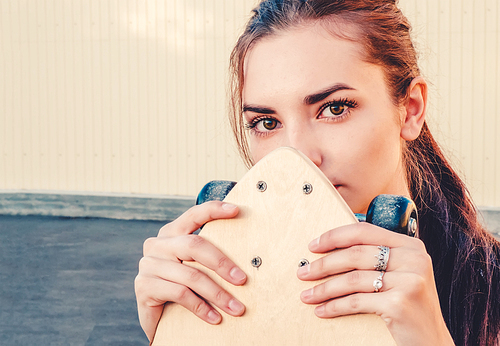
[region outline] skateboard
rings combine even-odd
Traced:
[[[303,282],[296,277],[297,268],[317,259],[324,255],[311,253],[307,247],[309,242],[332,228],[359,222],[348,206],[327,178],[306,156],[292,148],[279,148],[260,160],[238,183],[225,186],[222,193],[225,201],[238,205],[240,212],[234,219],[212,221],[206,224],[200,234],[219,248],[247,274],[247,282],[242,286],[231,285],[206,268],[194,262],[183,262],[203,271],[222,287],[246,305],[245,315],[234,318],[220,311],[224,320],[218,325],[209,325],[178,304],[166,303],[152,345],[371,345],[396,345],[381,317],[374,314],[361,314],[329,319],[320,319],[314,315],[314,307],[300,302],[300,292],[321,282]],[[398,220],[402,232],[415,233],[414,223],[407,221],[416,216],[412,210],[403,212],[405,221]],[[372,211],[377,209],[377,201]],[[372,220],[374,215],[367,215]]]

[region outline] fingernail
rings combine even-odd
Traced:
[[[220,315],[216,312],[214,310],[210,310],[207,316],[210,322],[214,323],[218,323],[220,319]]]
[[[308,265],[303,266],[298,269],[298,275],[300,276],[304,276],[308,274],[309,274],[310,270],[310,264]]]
[[[236,208],[236,205],[227,203],[223,203],[222,205],[222,209],[230,211],[228,210],[232,210]]]
[[[317,316],[323,316],[325,312],[325,307],[326,306],[322,305],[320,306],[319,306],[315,308],[315,312]]]
[[[307,290],[301,293],[301,298],[305,299],[309,299],[313,294],[313,290],[315,289],[312,288]]]
[[[243,281],[246,277],[245,273],[237,267],[233,267],[235,268],[231,269],[230,274],[231,278],[238,282],[239,282]]]
[[[244,308],[243,304],[238,301],[234,299],[231,299],[228,305],[230,310],[236,313],[240,313],[242,312]]]
[[[309,247],[310,249],[314,249],[318,247],[319,245],[320,238],[319,237],[313,240],[309,243]]]

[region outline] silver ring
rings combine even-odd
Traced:
[[[373,281],[374,292],[379,292],[380,290],[383,286],[383,277],[385,272],[381,271],[380,274],[374,282]]]
[[[374,256],[377,258],[378,262],[374,267],[375,267],[377,271],[386,271],[389,259],[390,248],[386,246],[378,246],[379,251],[380,250],[379,254]]]

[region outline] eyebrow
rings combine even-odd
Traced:
[[[330,95],[341,90],[355,90],[355,89],[347,85],[342,83],[338,83],[319,92],[314,94],[309,95],[304,98],[304,104],[308,105],[312,105],[323,100],[329,96]]]
[[[276,114],[276,112],[274,109],[270,108],[263,107],[257,106],[248,105],[244,105],[243,108],[243,113],[248,112],[252,112],[262,114],[268,114],[266,115],[272,114]]]
[[[303,102],[307,105],[312,105],[323,100],[333,93],[343,90],[357,90],[347,85],[342,83],[339,83],[320,91],[317,93],[312,94],[305,97]],[[252,112],[262,114],[268,114],[266,115],[276,114],[275,109],[259,106],[243,104],[243,113],[248,112]]]

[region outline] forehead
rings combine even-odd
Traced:
[[[244,64],[244,82],[243,95],[244,99],[258,95],[264,95],[271,96],[277,93],[295,93],[300,92],[306,95],[311,89],[319,88],[339,82],[353,84],[353,86],[365,84],[374,79],[379,83],[383,80],[382,69],[363,60],[363,46],[354,40],[343,38],[329,30],[321,23],[292,28],[264,38],[258,41],[247,53]]]

